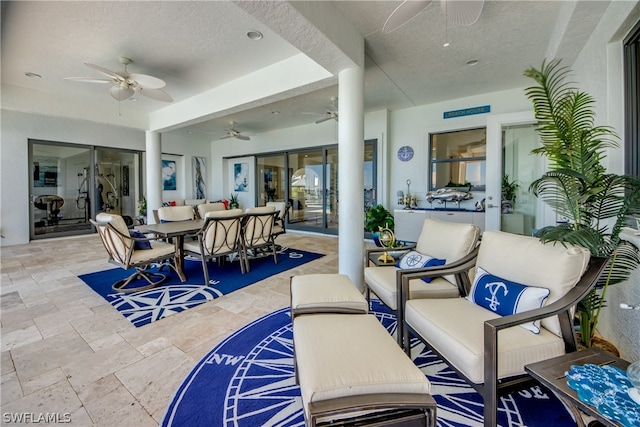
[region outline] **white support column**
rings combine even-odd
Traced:
[[[162,156],[161,133],[154,131],[145,131],[146,162],[147,214],[147,223],[155,223],[153,212],[154,209],[158,209],[162,204]]]
[[[364,228],[364,116],[364,72],[362,67],[355,67],[342,70],[339,74],[339,120],[338,124],[339,182],[339,273],[348,275],[358,289],[363,290]]]

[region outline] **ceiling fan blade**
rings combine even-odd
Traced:
[[[229,134],[226,135],[219,138],[220,140],[227,139],[233,137],[233,135]]]
[[[302,112],[299,114],[308,115],[314,115],[319,116],[323,116],[327,113],[323,113],[307,112]]]
[[[406,0],[398,6],[387,19],[381,32],[387,34],[397,29],[414,18],[426,7],[433,1],[431,0],[414,1],[412,0]]]
[[[478,19],[482,11],[484,3],[484,0],[445,0],[447,9],[447,19],[457,24],[469,26],[475,23]]]
[[[160,89],[153,89],[141,87],[138,87],[136,90],[141,94],[147,97],[160,101],[169,102],[173,102],[172,97],[165,92]]]
[[[115,82],[111,79],[104,79],[88,77],[66,77],[65,80],[82,82],[93,83],[112,83]]]
[[[315,124],[319,124],[329,120],[333,118],[331,115],[328,115],[324,117],[315,121]]]
[[[133,73],[128,75],[128,79],[137,82],[139,86],[144,88],[151,89],[158,89],[163,87],[167,84],[162,80],[155,77],[143,74],[137,74]]]
[[[250,137],[244,135],[238,134],[234,136],[236,137],[235,138],[239,139],[240,140],[249,141],[250,139]]]
[[[124,78],[120,75],[108,69],[99,66],[94,64],[86,63],[85,64],[86,66],[95,70],[117,81],[124,81]]]

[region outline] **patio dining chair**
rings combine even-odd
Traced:
[[[257,256],[266,250],[270,250],[273,255],[274,261],[277,265],[277,252],[273,234],[272,234],[274,222],[278,213],[272,205],[267,207],[259,207],[246,209],[242,230],[242,238],[245,251],[247,255],[245,259],[246,265],[246,272],[250,271],[249,262],[249,258]]]
[[[105,213],[100,213],[96,216],[96,220],[90,219],[90,221],[95,227],[109,256],[110,262],[126,270],[134,268],[134,273],[124,279],[116,281],[111,288],[117,292],[131,292],[145,290],[159,285],[166,281],[167,277],[160,273],[148,271],[154,263],[162,266],[167,265],[175,270],[175,266],[171,261],[175,261],[175,246],[158,240],[158,238],[140,237],[132,237],[124,219],[120,215]],[[136,285],[136,281],[143,278],[146,284],[141,286]]]
[[[204,223],[202,227],[196,235],[197,240],[184,241],[184,253],[201,259],[205,281],[205,285],[209,286],[210,280],[208,269],[208,262],[213,259],[221,261],[223,257],[236,255],[240,263],[241,273],[245,274],[245,253],[241,238],[241,232],[244,215],[241,209],[231,209],[233,210],[210,211],[205,214]]]

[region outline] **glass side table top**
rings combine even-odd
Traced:
[[[567,374],[567,385],[576,391],[580,400],[595,407],[602,415],[627,427],[640,426],[640,405],[633,401],[628,393],[633,386],[627,377],[626,371],[611,365],[600,366],[591,364],[572,365]]]

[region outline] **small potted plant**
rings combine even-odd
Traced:
[[[239,209],[240,207],[237,194],[231,194],[230,200],[228,205],[229,207],[229,209]]]
[[[365,230],[372,233],[373,239],[377,246],[382,246],[379,241],[378,236],[381,229],[387,228],[393,231],[394,229],[394,215],[382,205],[378,204],[367,211],[365,215]]]
[[[516,181],[509,181],[509,174],[504,174],[503,177],[501,187],[502,188],[501,195],[502,209],[502,213],[513,213],[514,206],[517,196],[517,191],[520,186]]]

